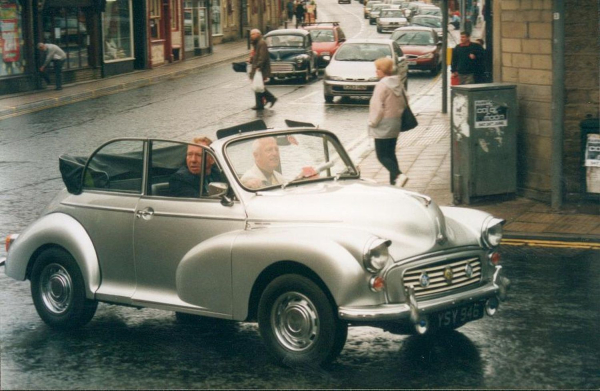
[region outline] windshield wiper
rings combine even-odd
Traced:
[[[337,181],[341,176],[346,175],[356,175],[356,173],[354,169],[352,167],[348,166],[347,166],[345,170],[338,173],[336,175],[334,178],[334,181]]]

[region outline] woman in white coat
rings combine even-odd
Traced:
[[[374,138],[376,155],[379,161],[390,173],[390,184],[403,188],[409,178],[401,172],[396,155],[396,145],[400,131],[402,115],[407,104],[403,85],[398,75],[392,75],[394,67],[392,59],[386,57],[378,59],[374,62],[376,69],[377,76],[380,80],[375,87],[373,95],[370,101],[369,112],[369,135]]]

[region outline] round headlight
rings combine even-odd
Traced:
[[[490,218],[485,221],[482,230],[482,236],[484,243],[487,247],[492,248],[496,247],[500,244],[502,237],[503,229],[503,225],[505,222],[505,220],[496,218]]]
[[[388,248],[391,244],[391,241],[378,238],[374,238],[368,242],[363,253],[363,260],[365,268],[369,271],[374,273],[379,271],[383,269],[387,264],[390,258]]]

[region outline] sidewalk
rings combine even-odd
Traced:
[[[405,189],[430,195],[440,206],[453,206],[453,197],[451,189],[450,113],[451,107],[449,102],[447,114],[441,114],[442,89],[441,76],[427,91],[411,100],[411,107],[419,122],[419,126],[411,131],[401,134],[397,149],[397,154],[401,169],[409,178]],[[575,207],[567,207],[558,211],[543,203],[519,197],[509,200],[484,201],[468,205],[458,205],[485,211],[506,221],[504,231],[507,244],[521,245],[525,244],[536,245],[536,241],[585,242],[592,248],[600,250],[600,208],[592,206],[588,214],[578,212]],[[359,163],[362,175],[375,180],[380,183],[388,183],[389,175],[376,158],[374,151],[370,151]]]
[[[429,91],[411,101],[411,106],[419,121],[419,127],[401,135],[399,140],[398,155],[401,168],[410,178],[405,189],[424,193],[430,196],[440,205],[452,205],[453,199],[450,189],[450,115],[441,113],[441,77],[432,84]],[[236,41],[215,46],[213,54],[163,66],[155,69],[136,72],[118,76],[65,86],[62,91],[46,90],[0,97],[0,120],[14,116],[133,89],[192,74],[212,65],[231,62],[248,56],[247,41]],[[506,220],[505,238],[550,241],[587,242],[591,248],[600,249],[600,210],[596,205],[589,214],[580,213],[573,207],[557,211],[542,203],[519,197],[509,201],[500,201],[469,205],[468,207],[483,210]],[[359,163],[363,177],[373,179],[381,183],[388,183],[388,173],[377,160],[374,152],[369,152]]]
[[[52,85],[43,90],[11,95],[0,96],[0,120],[14,116],[86,100],[158,83],[170,79],[177,78],[191,74],[216,64],[231,62],[248,56],[249,51],[246,40],[241,40],[214,46],[212,54],[170,64],[149,70],[142,70],[107,78],[67,85],[63,85],[63,90],[59,91],[54,90]]]

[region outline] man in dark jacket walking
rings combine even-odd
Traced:
[[[249,76],[252,81],[258,69],[262,74],[263,80],[269,79],[271,70],[270,65],[270,59],[266,42],[262,39],[262,35],[259,29],[252,29],[250,35],[250,37],[253,48],[250,59],[251,69]],[[258,110],[263,110],[264,108],[263,98],[269,103],[271,103],[271,107],[276,103],[277,98],[265,88],[263,93],[255,92],[256,105],[251,109]]]
[[[479,73],[478,67],[479,67],[483,64],[484,50],[481,45],[476,44],[470,41],[470,33],[462,31],[460,35],[460,44],[455,47],[452,54],[451,71],[453,75],[458,75],[461,85],[466,84],[475,84],[474,75]]]

